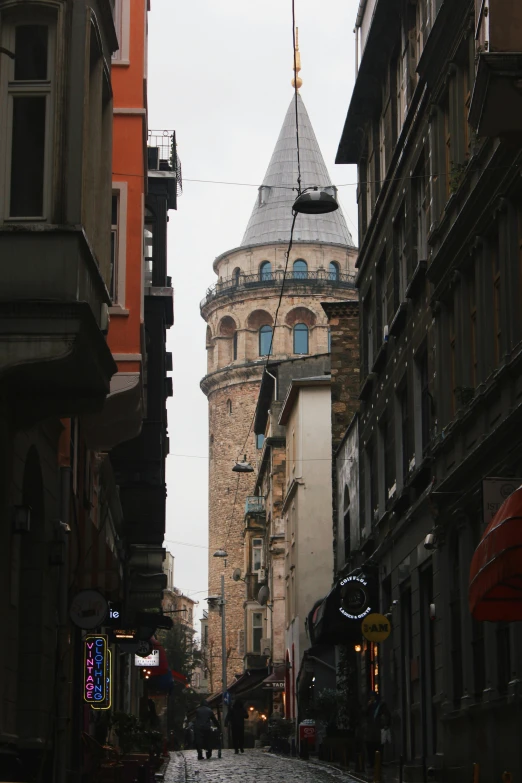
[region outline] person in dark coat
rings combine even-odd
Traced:
[[[244,720],[248,718],[248,714],[245,709],[243,701],[237,699],[227,714],[225,723],[231,727],[233,744],[235,750],[235,754],[244,753]]]
[[[211,758],[212,754],[211,741],[211,725],[213,722],[219,731],[220,726],[212,710],[206,701],[202,700],[199,707],[195,710],[194,729],[195,739],[198,757],[198,761],[203,759],[203,749],[205,749],[207,759]]]

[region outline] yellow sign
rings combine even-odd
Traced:
[[[381,642],[386,640],[389,636],[391,632],[391,623],[384,615],[377,613],[371,613],[362,622],[362,632],[364,637],[371,642]]]

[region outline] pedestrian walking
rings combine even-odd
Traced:
[[[382,756],[383,741],[383,729],[388,729],[389,734],[390,716],[389,709],[378,693],[372,692],[369,699],[366,712],[366,740],[367,758],[369,766],[373,767],[375,760],[375,755],[378,750]],[[385,741],[388,741],[387,734]]]
[[[232,738],[235,754],[244,753],[244,720],[248,718],[248,714],[245,709],[243,701],[239,700],[236,700],[231,708],[228,712],[226,718],[226,725],[231,726]]]
[[[198,760],[203,760],[203,750],[206,750],[206,758],[210,759],[212,755],[212,736],[211,729],[212,723],[220,730],[219,724],[212,710],[206,701],[202,700],[195,712],[194,727],[194,731]]]

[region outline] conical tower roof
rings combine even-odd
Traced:
[[[241,246],[259,245],[289,240],[291,224],[292,206],[298,193],[290,188],[297,186],[297,163],[295,101],[293,96],[287,113],[245,233]],[[297,97],[298,109],[299,137],[302,189],[312,186],[333,187],[306,109],[299,93]],[[294,231],[294,241],[322,242],[328,244],[354,245],[343,214],[340,210],[322,215],[298,215]]]

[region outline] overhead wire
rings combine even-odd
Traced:
[[[298,195],[301,195],[301,176],[299,130],[298,103],[297,60],[295,14],[295,0],[292,0],[292,30],[294,73],[294,91],[296,134],[297,168],[297,185]],[[298,213],[294,209],[290,232],[288,247],[285,254],[285,263],[277,307],[275,312],[269,348],[263,369],[262,378],[267,368],[270,360],[279,311],[283,297],[291,250],[293,243],[293,234]],[[238,494],[240,474],[239,472],[233,504],[226,531],[225,542],[223,548],[225,552],[234,517]],[[256,418],[259,405],[259,397],[242,447],[238,453],[237,461],[239,461],[240,455],[244,452]]]

